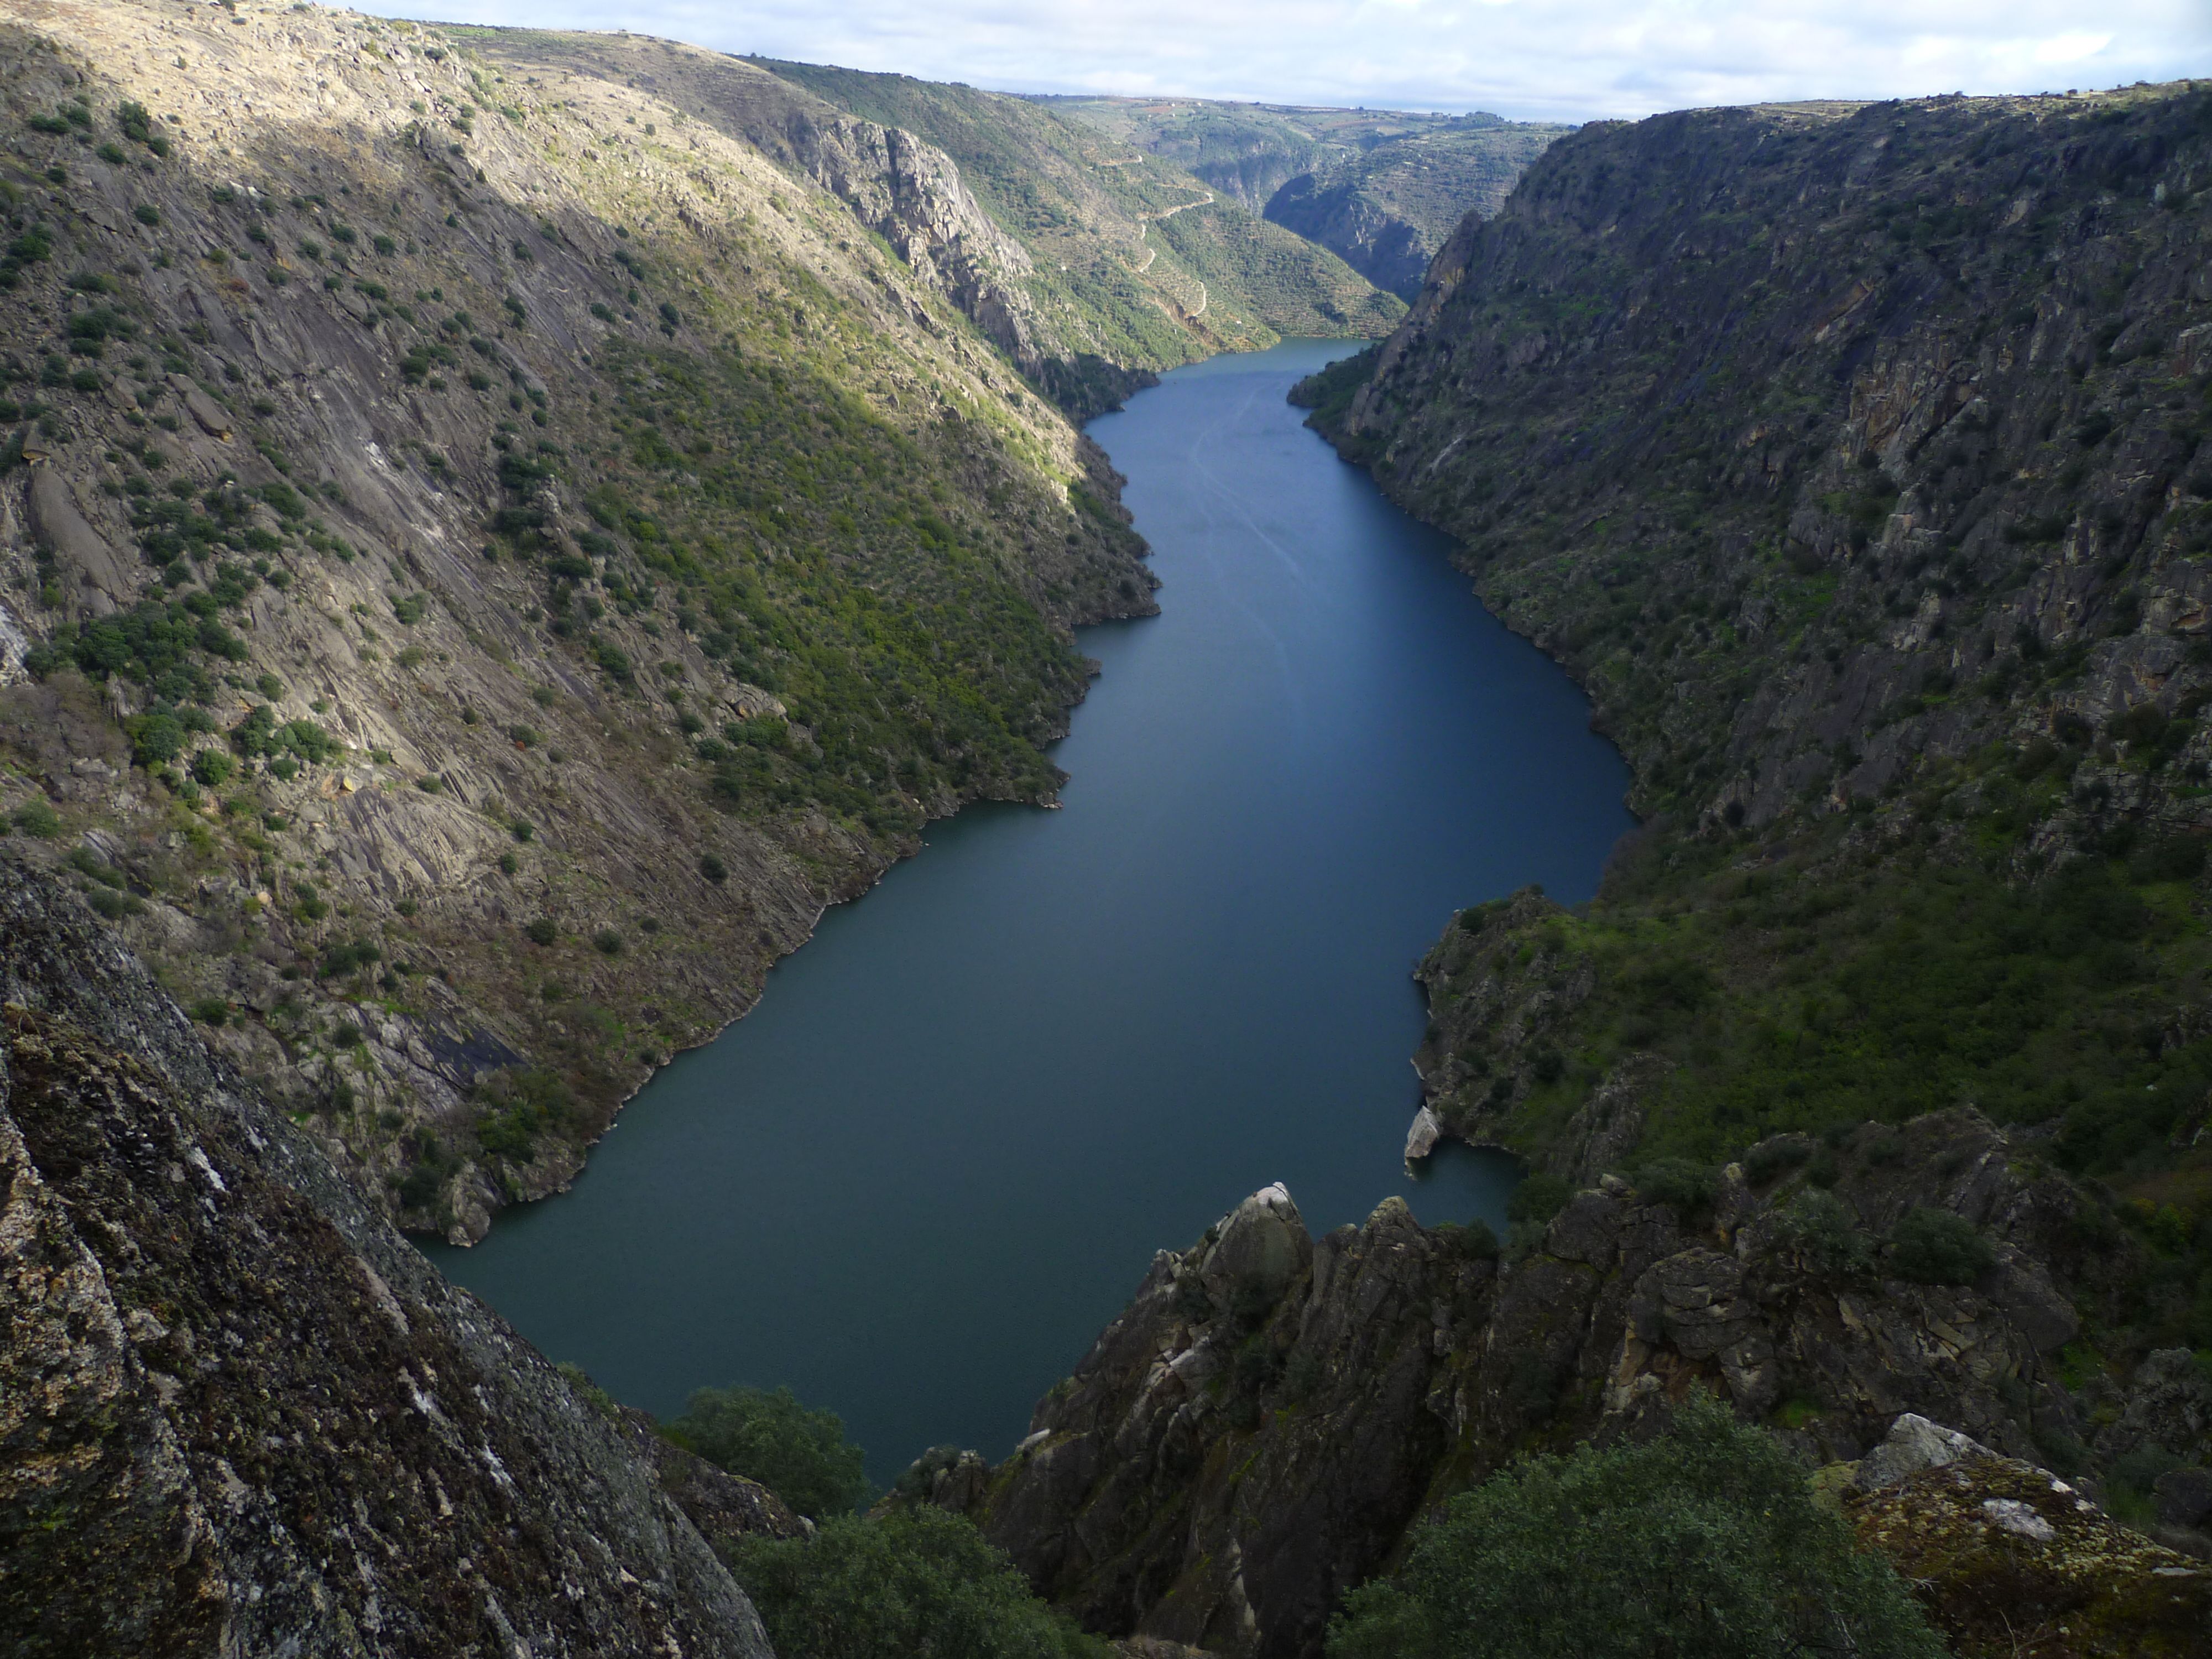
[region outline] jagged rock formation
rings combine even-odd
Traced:
[[[1686,1388],[1698,1383],[1783,1432],[1814,1468],[1875,1452],[1901,1413],[1919,1413],[2015,1457],[2034,1457],[2039,1442],[2090,1431],[2090,1415],[2058,1378],[2057,1358],[2082,1326],[2069,1294],[2124,1273],[2077,1242],[2075,1221],[2094,1205],[2060,1176],[2037,1172],[1986,1119],[1951,1112],[1905,1125],[1899,1155],[1860,1156],[1828,1189],[1808,1185],[1799,1163],[1753,1156],[1759,1183],[1732,1165],[1706,1206],[1662,1201],[1608,1176],[1498,1259],[1458,1229],[1425,1230],[1394,1199],[1361,1225],[1310,1241],[1280,1187],[1249,1199],[1188,1252],[1160,1254],[1133,1301],[1070,1377],[1039,1404],[1028,1440],[995,1472],[962,1459],[924,1472],[933,1500],[972,1513],[1047,1594],[1107,1633],[1139,1633],[1243,1656],[1312,1655],[1340,1594],[1382,1567],[1422,1509],[1490,1473],[1522,1449],[1653,1430]],[[1992,1261],[1968,1284],[1923,1284],[1901,1277],[1887,1237],[1923,1206],[1965,1218],[1993,1241]],[[1868,1126],[1865,1150],[1890,1132]]]
[[[929,819],[976,797],[1048,799],[1055,778],[1042,753],[1086,683],[1072,625],[1153,608],[1110,468],[961,310],[992,322],[988,270],[1020,263],[933,152],[839,116],[821,130],[817,171],[845,144],[848,206],[799,167],[590,66],[496,58],[436,31],[333,12],[103,3],[15,6],[0,27],[0,678],[1,811],[27,823],[242,1066],[305,1118],[372,1194],[415,1225],[471,1239],[501,1205],[556,1189],[651,1067],[744,1011],[773,958],[805,939],[823,904],[862,891]],[[894,252],[854,221],[878,208],[905,227]]]
[[[1549,149],[1502,215],[1460,225],[1407,321],[1370,362],[1346,371],[1321,422],[1400,501],[1464,538],[1490,602],[1575,669],[1637,767],[1643,805],[1765,825],[1814,787],[1844,802],[1877,795],[1923,754],[1960,755],[2057,704],[2094,724],[2172,685],[2206,614],[2197,592],[2203,516],[2197,330],[2212,313],[2202,259],[2209,152],[2202,94],[2164,88],[2091,99],[1992,99],[1702,112],[1589,127]],[[2039,652],[2072,653],[2081,682],[2033,696]]]
[[[0,1645],[18,1655],[683,1654],[770,1659],[753,1610],[629,1437],[474,1298],[448,1285],[369,1207],[308,1138],[255,1093],[74,896],[7,858],[0,872]],[[773,1502],[726,1497],[725,1508],[774,1528]]]
[[[1031,254],[1034,270],[1026,283],[1042,328],[1063,342],[1054,374],[1070,398],[1103,397],[1118,374],[1160,368],[1216,351],[1266,347],[1284,335],[1380,335],[1401,315],[1399,299],[1381,291],[1334,254],[1259,217],[1256,203],[1214,187],[1143,148],[1101,140],[1089,126],[1059,114],[1060,103],[819,65],[756,58],[760,66],[865,119],[909,132],[950,154],[985,210]]]

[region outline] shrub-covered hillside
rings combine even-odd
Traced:
[[[414,1224],[472,1237],[498,1205],[556,1187],[650,1066],[738,1013],[826,903],[864,889],[928,819],[974,798],[1047,800],[1059,782],[1043,752],[1086,683],[1072,624],[1149,611],[1151,586],[1103,459],[944,290],[804,175],[617,77],[485,54],[441,31],[344,14],[245,5],[183,15],[116,0],[0,29],[0,278],[1,816],[77,882],[226,1048]]]
[[[1585,130],[1550,149],[1497,221],[1463,225],[1393,339],[1306,386],[1319,425],[1413,509],[1461,535],[1480,592],[1577,674],[1634,764],[1644,830],[1621,850],[1596,902],[1573,915],[1529,899],[1462,915],[1423,964],[1434,1021],[1420,1060],[1433,1109],[1463,1134],[1501,1139],[1579,1179],[1666,1159],[1709,1172],[1775,1131],[1800,1131],[1816,1164],[1887,1143],[1855,1127],[1969,1103],[2014,1127],[2033,1155],[2105,1184],[2104,1228],[2136,1234],[2148,1261],[2084,1350],[2116,1359],[2157,1345],[2212,1346],[2212,1040],[2203,1023],[2212,802],[2212,640],[2206,634],[2212,585],[2212,92],[2181,85],[2091,96],[1708,112]]]

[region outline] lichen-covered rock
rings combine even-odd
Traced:
[[[1975,1449],[1844,1501],[1863,1543],[1881,1552],[1913,1585],[1960,1659],[2180,1659],[2212,1651],[2212,1567],[2168,1550],[2115,1521],[2072,1486],[2021,1460],[1997,1457]]]
[[[674,1654],[769,1659],[752,1608],[625,1435],[476,1299],[453,1288],[364,1205],[310,1142],[204,1047],[189,1022],[73,897],[9,860],[0,860],[0,1647],[23,1656],[422,1653],[454,1656]]]

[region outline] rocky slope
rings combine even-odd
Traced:
[[[1504,1140],[1576,1179],[1664,1156],[1711,1166],[1778,1128],[1809,1133],[1970,1102],[2114,1196],[2111,1224],[2146,1245],[2141,1276],[2092,1346],[2124,1372],[2152,1347],[2212,1342],[2212,1050],[2202,1036],[2209,739],[2197,718],[2212,690],[2203,600],[2212,525],[2211,284],[2212,95],[2183,86],[2088,97],[1711,112],[1586,131],[1553,147],[1497,221],[1462,227],[1406,325],[1372,360],[1309,391],[1320,423],[1401,500],[1462,535],[1485,598],[1577,673],[1633,763],[1647,830],[1621,849],[1597,902],[1572,916],[1531,895],[1468,911],[1423,963],[1433,1024],[1419,1060],[1433,1115],[1461,1134]]]
[[[0,22],[0,814],[88,894],[226,1049],[408,1223],[471,1238],[499,1205],[556,1188],[650,1066],[744,1012],[770,960],[805,939],[823,905],[861,890],[930,818],[976,797],[1049,799],[1057,777],[1042,754],[1086,679],[1070,626],[1151,610],[1151,586],[1103,459],[967,313],[990,319],[974,274],[1020,251],[990,232],[941,155],[847,121],[841,190],[638,87],[623,61],[493,58],[433,31],[337,12],[100,3],[12,3]],[[854,217],[887,200],[908,228],[896,251]]]
[[[2131,1266],[2082,1238],[2099,1203],[1974,1113],[1954,1112],[1913,1120],[1893,1158],[1881,1125],[1865,1125],[1832,1188],[1781,1143],[1765,1143],[1701,1194],[1605,1177],[1522,1230],[1503,1253],[1484,1233],[1420,1227],[1395,1198],[1361,1225],[1312,1240],[1279,1186],[1255,1194],[1189,1251],[1161,1253],[1128,1309],[1036,1411],[1030,1438],[998,1469],[939,1457],[908,1484],[975,1516],[1048,1594],[1108,1634],[1140,1633],[1237,1655],[1313,1655],[1340,1594],[1384,1566],[1423,1510],[1528,1449],[1652,1430],[1687,1387],[1700,1384],[1783,1433],[1812,1468],[1859,1460],[1909,1411],[1960,1428],[1996,1451],[2036,1460],[2039,1443],[2092,1436],[2098,1412],[2067,1386],[2063,1355]],[[1960,1219],[1989,1246],[1978,1266],[1937,1279],[1911,1255],[1906,1218],[1931,1209]],[[2169,1388],[2179,1352],[2148,1363],[2122,1397],[2144,1408]],[[2212,1574],[2168,1552],[2152,1553],[2185,1566],[2193,1618],[2212,1605]],[[2199,1407],[2212,1401],[2212,1378],[2185,1385]],[[2207,1417],[2180,1450],[2201,1460]],[[2174,1540],[2212,1554],[2212,1540],[2177,1532]]]
[[[1143,213],[1112,219],[1122,182],[1078,163],[1075,191],[1087,210],[1085,230],[1047,246],[1018,209],[1039,190],[1062,183],[1046,177],[1060,158],[1034,144],[978,178],[993,205],[980,203],[968,181],[978,159],[976,143],[961,144],[961,160],[927,139],[939,98],[963,97],[981,106],[969,124],[992,140],[1008,113],[1020,125],[1041,118],[1025,106],[958,89],[806,66],[759,64],[646,36],[470,28],[453,32],[514,75],[549,82],[579,74],[635,87],[757,149],[843,203],[864,228],[885,240],[915,277],[940,291],[1048,396],[1078,417],[1113,406],[1156,371],[1217,345],[1267,343],[1182,314],[1190,296],[1168,268],[1151,269]],[[814,81],[830,94],[890,80],[908,96],[857,101],[886,120],[868,119],[810,88]],[[1373,332],[1395,319],[1382,313]],[[1340,270],[1336,286],[1357,286]]]
[[[1070,97],[1041,100],[1074,119],[1187,169],[1202,182],[1334,253],[1377,286],[1412,301],[1417,295],[1430,262],[1466,215],[1494,216],[1528,165],[1568,127],[1506,121],[1489,114],[1451,115],[1229,103],[1200,100]]]
[[[1030,289],[1039,313],[1079,345],[1079,353],[1123,371],[1156,369],[1217,351],[1266,347],[1284,335],[1378,336],[1402,316],[1399,299],[1377,289],[1331,252],[1266,222],[1249,204],[1139,145],[1105,139],[1093,128],[1061,116],[1055,103],[891,76],[763,59],[752,61],[858,117],[913,132],[950,155],[991,216],[1031,255]]]
[[[623,1425],[592,1405],[475,1298],[448,1285],[195,1028],[81,901],[11,856],[0,858],[0,1296],[9,1313],[0,1342],[0,1644],[22,1656],[411,1653],[769,1656],[755,1613]],[[772,1498],[716,1472],[674,1471],[711,1525],[769,1530],[789,1523]]]

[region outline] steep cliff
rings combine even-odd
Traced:
[[[9,858],[0,861],[0,1644],[21,1655],[670,1654],[770,1659],[754,1612],[631,1439],[475,1299],[449,1285],[369,1207],[313,1143],[195,1035],[193,1025],[77,898]],[[777,1505],[678,1472],[720,1498],[714,1524],[775,1529]]]
[[[1485,599],[1575,672],[1632,761],[1645,826],[1617,853],[1596,901],[1571,913],[1533,890],[1469,907],[1419,967],[1431,1011],[1414,1152],[1434,1130],[1510,1146],[1531,1160],[1511,1238],[1419,1226],[1394,1202],[1358,1229],[1308,1242],[1284,1194],[1261,1194],[1188,1253],[1168,1255],[999,1470],[941,1459],[921,1473],[939,1501],[977,1514],[1044,1589],[1097,1623],[1242,1654],[1310,1655],[1342,1590],[1388,1565],[1423,1509],[1527,1449],[1650,1430],[1693,1382],[1790,1441],[1810,1468],[1862,1460],[1917,1413],[2002,1455],[1856,1492],[1848,1512],[1917,1581],[1962,1651],[1996,1651],[2004,1611],[2023,1652],[2191,1652],[2205,1628],[2212,1381],[2196,1351],[2212,1344],[2212,1054],[2203,1024],[2210,647],[2198,642],[2211,503],[2211,95],[2172,87],[2093,97],[1706,112],[1584,130],[1552,146],[1494,220],[1468,216],[1392,339],[1302,387],[1317,425],[1407,506],[1455,532]]]
[[[1078,418],[1112,407],[1158,368],[1181,359],[1173,350],[1132,351],[1085,325],[1081,313],[1058,296],[1025,246],[975,199],[952,156],[902,128],[862,119],[755,63],[649,37],[507,29],[467,29],[454,33],[513,72],[618,79],[756,149],[842,202],[861,225],[888,242],[915,278],[944,295],[1044,392]],[[1145,321],[1173,330],[1164,316]]]
[[[913,221],[902,253],[801,168],[640,89],[623,59],[492,58],[436,31],[331,12],[113,3],[13,6],[0,29],[0,809],[87,891],[212,1034],[410,1224],[475,1237],[499,1205],[556,1188],[650,1067],[744,1011],[770,961],[805,939],[823,904],[862,890],[929,819],[978,797],[1047,800],[1058,782],[1042,752],[1086,683],[1072,625],[1150,611],[1152,586],[1103,459],[960,307],[988,319],[962,259],[1014,261],[938,158],[846,120],[822,131],[892,168],[885,208]]]
[[[1404,328],[1365,363],[1308,389],[1319,423],[1401,500],[1460,534],[1485,599],[1574,671],[1633,763],[1646,830],[1622,848],[1596,903],[1571,915],[1532,895],[1467,912],[1423,963],[1433,1024],[1419,1059],[1433,1115],[1462,1134],[1505,1141],[1577,1180],[1666,1156],[1711,1165],[1780,1128],[1806,1133],[1970,1102],[2118,1198],[2111,1222],[2146,1245],[2140,1276],[2094,1343],[2124,1371],[2151,1347],[2212,1341],[2212,1060],[2198,1007],[2208,951],[2204,870],[2212,665],[2203,597],[2212,527],[2211,283],[2212,96],[2183,86],[2085,97],[1711,112],[1587,131],[1552,148],[1496,221],[1462,226]]]

